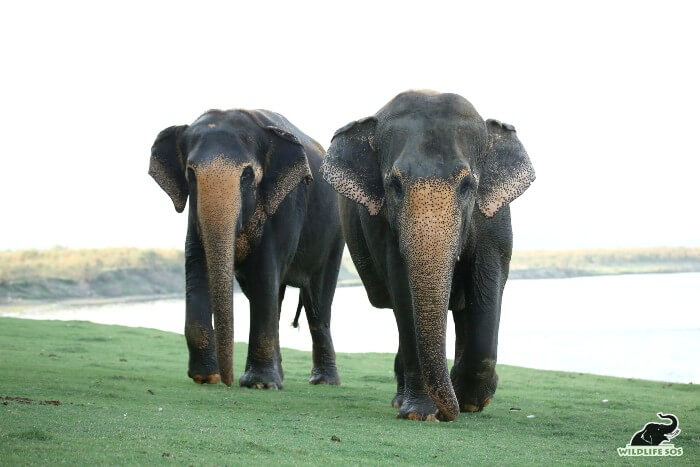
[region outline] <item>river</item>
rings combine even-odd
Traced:
[[[697,384],[700,380],[700,273],[584,277],[565,279],[514,280],[507,283],[504,293],[499,341],[499,363],[534,368]],[[34,319],[84,320],[100,323],[153,328],[182,334],[184,325],[184,299],[171,299],[97,305],[43,305],[18,311],[0,310],[0,315]],[[332,332],[337,352],[396,352],[398,336],[392,311],[372,308],[362,287],[337,288],[333,307]],[[280,328],[280,340],[283,347],[310,351],[311,342],[306,321],[302,318],[298,329],[290,327],[296,308],[298,294],[296,289],[288,288],[283,306]],[[247,341],[249,323],[248,302],[242,294],[235,293],[235,341]],[[451,316],[448,320],[447,354],[454,355],[454,330]],[[187,352],[183,340],[182,351]]]

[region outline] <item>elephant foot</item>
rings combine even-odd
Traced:
[[[207,359],[199,358],[193,358],[191,355],[189,367],[187,374],[196,384],[218,384],[221,380],[220,373],[214,357],[210,355]]]
[[[437,414],[438,410],[430,398],[430,397],[425,394],[421,394],[416,396],[402,396],[403,400],[399,408],[397,418],[419,421],[438,421]]]
[[[311,372],[309,383],[315,385],[321,384],[336,385],[340,385],[340,379],[337,370],[335,366],[328,366],[326,367],[314,367]]]
[[[467,376],[459,374],[453,375],[453,386],[458,399],[460,410],[462,412],[480,412],[491,403],[497,388],[498,380],[498,376],[495,370],[495,360],[483,360],[481,367],[481,371],[476,371]]]
[[[188,376],[197,384],[218,384],[221,380],[220,373],[213,373],[206,375],[198,374],[200,373],[194,374],[188,372]]]
[[[468,404],[463,404],[465,405],[460,404],[460,412],[479,412],[483,410],[487,406],[488,406],[493,399],[493,397],[488,397],[482,402],[478,405]]]
[[[275,367],[271,366],[266,368],[261,368],[251,367],[240,377],[239,382],[240,386],[257,389],[270,389],[277,390],[283,388],[281,376]]]
[[[187,321],[185,329],[185,333],[189,354],[188,370],[187,375],[197,384],[216,384],[220,382],[221,378],[215,354],[215,350],[213,330],[198,322],[194,321]]]

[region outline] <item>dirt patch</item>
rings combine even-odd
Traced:
[[[4,397],[0,397],[3,401],[12,401],[25,404],[30,404],[34,401],[32,399],[24,397],[23,397],[2,396]]]
[[[58,400],[45,400],[40,402],[41,405],[51,405],[58,406],[62,405],[62,402]]]
[[[41,405],[50,405],[59,406],[63,403],[59,400],[52,400],[34,401],[33,399],[24,397],[2,396],[0,400],[2,400],[3,405],[8,405],[9,402],[15,402],[25,404],[39,403]]]

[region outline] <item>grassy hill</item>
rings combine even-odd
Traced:
[[[184,255],[181,250],[124,248],[82,249],[56,248],[45,250],[0,251],[0,303],[22,300],[51,300],[71,298],[110,297],[174,294],[182,295],[184,291]],[[553,278],[608,274],[691,272],[700,271],[700,248],[659,248],[655,249],[551,251],[516,251],[512,257],[511,279],[532,278]],[[361,285],[350,256],[345,254],[339,277],[338,286]]]
[[[252,390],[236,387],[194,385],[185,377],[187,354],[183,336],[152,330],[76,322],[40,321],[0,318],[0,341],[4,350],[0,362],[0,465],[48,465],[67,463],[75,465],[175,463],[179,465],[282,464],[466,464],[601,465],[638,463],[641,459],[619,458],[615,448],[625,446],[632,434],[661,411],[677,414],[682,432],[674,441],[686,454],[673,462],[697,466],[700,443],[699,387],[695,386],[498,366],[501,383],[493,403],[483,413],[463,414],[453,423],[437,423],[397,420],[390,401],[396,388],[393,379],[393,354],[339,354],[337,360],[343,384],[339,387],[311,386],[307,383],[311,359],[310,353],[283,349],[285,388],[281,391]],[[236,378],[244,366],[246,345],[235,344]]]

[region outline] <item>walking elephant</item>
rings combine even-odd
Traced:
[[[350,123],[336,132],[320,172],[340,195],[341,221],[347,245],[373,307],[393,308],[399,331],[399,347],[395,362],[397,392],[392,404],[399,409],[400,418],[454,420],[461,411],[481,411],[491,400],[498,382],[495,367],[502,291],[507,278],[512,248],[512,236],[509,203],[523,193],[535,178],[533,167],[512,126],[493,120],[484,121],[470,103],[461,96],[424,91],[410,91],[398,95],[373,116]],[[457,338],[455,362],[450,375],[447,370],[445,346],[447,308],[453,310]]]
[[[250,303],[250,335],[245,371],[239,380],[241,386],[261,388],[283,388],[283,374],[279,344],[279,316],[286,285],[299,287],[313,342],[313,366],[310,383],[340,384],[330,329],[330,314],[344,243],[340,227],[337,202],[332,189],[318,174],[324,155],[323,148],[279,114],[263,110],[209,110],[190,125],[172,126],[160,132],[152,147],[149,173],[172,200],[177,211],[182,212],[189,196],[189,217],[185,248],[186,284],[186,315],[185,334],[190,356],[188,374],[197,383],[216,383],[221,381],[230,386],[233,380],[233,281],[235,276]]]

